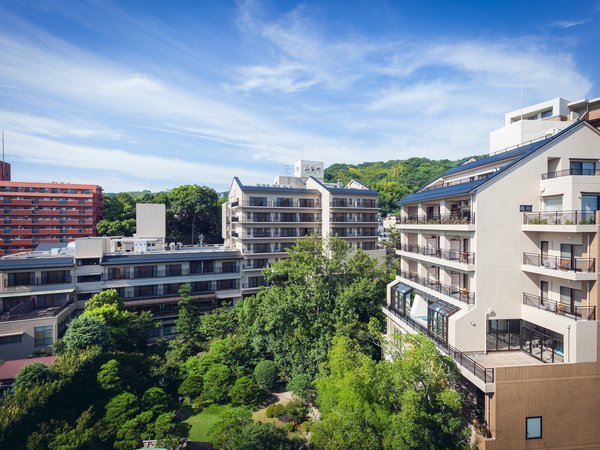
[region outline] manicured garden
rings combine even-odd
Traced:
[[[233,407],[229,404],[219,405],[214,404],[207,407],[197,414],[192,416],[185,420],[191,427],[189,434],[189,438],[191,441],[202,442],[207,442],[211,441],[210,432],[212,428],[218,420],[220,415],[224,412],[231,409]]]

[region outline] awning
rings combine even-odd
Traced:
[[[404,295],[414,290],[412,287],[403,283],[398,283],[392,288],[396,291]]]
[[[68,289],[55,290],[33,291],[19,291],[7,293],[0,294],[0,299],[4,298],[17,297],[28,297],[42,295],[55,294],[70,293],[74,292],[75,288],[70,288]]]
[[[437,312],[446,317],[448,317],[460,310],[461,309],[457,307],[441,300],[436,300],[436,302],[429,305],[430,309]]]

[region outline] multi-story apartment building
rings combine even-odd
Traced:
[[[590,99],[583,99],[572,102],[562,98],[555,98],[537,104],[528,106],[505,114],[505,122],[503,127],[492,131],[489,136],[489,151],[494,152],[502,150],[544,137],[548,137],[580,120],[585,120],[596,128],[600,128],[600,98]]]
[[[191,286],[191,296],[203,310],[208,311],[224,304],[233,304],[240,298],[241,254],[237,250],[220,245],[199,247],[164,246],[164,235],[158,236],[164,229],[164,220],[161,227],[160,212],[155,208],[162,206],[162,218],[164,218],[164,205],[148,205],[151,213],[141,211],[138,204],[138,230],[150,232],[132,238],[114,237],[95,237],[79,238],[63,247],[43,252],[32,252],[0,257],[0,359],[20,358],[46,348],[62,336],[70,319],[84,308],[86,301],[97,292],[112,288],[118,291],[128,309],[135,311],[149,310],[160,324],[157,328],[150,330],[150,338],[167,337],[174,333],[179,298],[178,291],[183,283]],[[143,217],[149,221],[145,225]]]
[[[96,235],[96,225],[101,216],[102,200],[102,188],[95,185],[56,183],[41,183],[6,181],[0,181],[0,255],[33,250],[38,244],[67,242],[79,237]]]
[[[298,161],[295,167],[295,176],[279,176],[273,185],[245,186],[237,177],[233,180],[227,202],[223,204],[223,237],[226,243],[240,250],[245,260],[243,268],[242,291],[244,295],[254,294],[265,282],[261,271],[271,263],[287,256],[286,248],[293,246],[299,238],[310,235],[322,237],[338,236],[350,243],[353,248],[359,248],[375,256],[383,252],[377,250],[378,232],[378,205],[376,192],[353,180],[345,187],[338,183],[324,183],[323,178],[324,167],[322,162]]]
[[[471,160],[452,169],[400,202],[401,210],[396,226],[402,236],[396,252],[401,256],[401,271],[388,287],[386,313],[388,334],[423,332],[458,363],[464,382],[478,404],[485,427],[478,437],[478,447],[484,449],[558,448],[598,448],[600,444],[600,352],[597,313],[600,296],[598,276],[600,243],[600,132],[585,121],[579,121],[549,137],[477,160]]]

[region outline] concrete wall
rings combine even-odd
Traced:
[[[161,238],[164,242],[166,235],[166,206],[163,204],[150,204],[136,203],[136,232],[135,237],[142,238]]]
[[[486,399],[486,411],[493,439],[479,439],[479,448],[487,450],[526,449],[600,449],[600,368],[598,363],[580,363],[578,364],[552,364],[516,367],[501,367],[495,369],[496,393]],[[542,439],[525,440],[526,417],[542,416]],[[599,323],[593,323],[597,328]]]

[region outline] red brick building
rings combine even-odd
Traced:
[[[96,234],[96,224],[101,219],[102,197],[102,188],[96,185],[57,183],[45,183],[0,181],[0,255],[32,250],[39,244],[48,243],[67,242],[79,237],[92,236]]]

